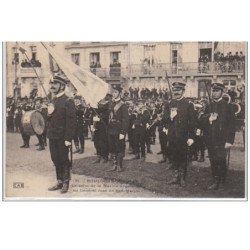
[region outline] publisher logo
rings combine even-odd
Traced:
[[[24,188],[24,183],[22,182],[14,182],[13,184],[13,188]]]

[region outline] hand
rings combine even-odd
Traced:
[[[121,140],[125,138],[125,135],[123,134],[119,134],[119,140]]]
[[[225,149],[230,149],[232,146],[232,144],[227,142],[225,144]]]
[[[96,122],[100,121],[100,118],[96,116],[94,116],[93,119],[94,122]]]
[[[187,142],[188,146],[191,146],[194,142],[194,140],[192,139],[188,139]]]
[[[150,126],[147,122],[146,127],[147,128],[151,127]]]
[[[65,141],[65,146],[67,147],[71,146],[71,142],[67,141]]]
[[[201,135],[201,130],[199,129],[196,130],[196,135],[199,136]]]
[[[94,126],[92,124],[90,127],[91,132],[94,132],[95,130]]]
[[[167,136],[168,132],[168,128],[167,130],[164,126],[163,131]]]
[[[132,129],[135,129],[135,125],[133,123]]]

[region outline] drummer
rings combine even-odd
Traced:
[[[44,119],[45,120],[46,120],[47,114],[47,110],[42,104],[42,99],[41,97],[37,97],[35,100],[35,110],[36,110],[42,114]],[[35,145],[38,146],[40,147],[36,150],[39,151],[45,150],[46,142],[46,130],[45,128],[43,134],[36,134],[37,137],[39,142],[39,143]]]
[[[31,108],[28,104],[28,100],[27,96],[26,96],[21,99],[20,115],[20,119],[19,128],[23,141],[23,145],[19,147],[22,148],[29,148],[30,135],[29,135],[25,133],[23,125],[21,121],[22,117],[25,113],[26,112],[31,110]]]

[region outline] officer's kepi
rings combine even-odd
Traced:
[[[60,76],[57,75],[53,77],[52,78],[50,81],[50,83],[57,83],[65,85],[67,85],[67,80],[64,78]]]
[[[213,83],[212,86],[212,90],[222,90],[222,92],[225,88],[224,84],[220,83]]]
[[[182,90],[180,89],[184,90],[186,85],[185,83],[181,82],[175,82],[173,83],[172,84],[172,90]]]

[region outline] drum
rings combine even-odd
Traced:
[[[22,117],[22,124],[24,132],[28,135],[33,135],[37,134],[39,135],[43,134],[43,133],[45,129],[45,121],[41,113],[35,110],[31,110],[24,113],[24,114]]]

